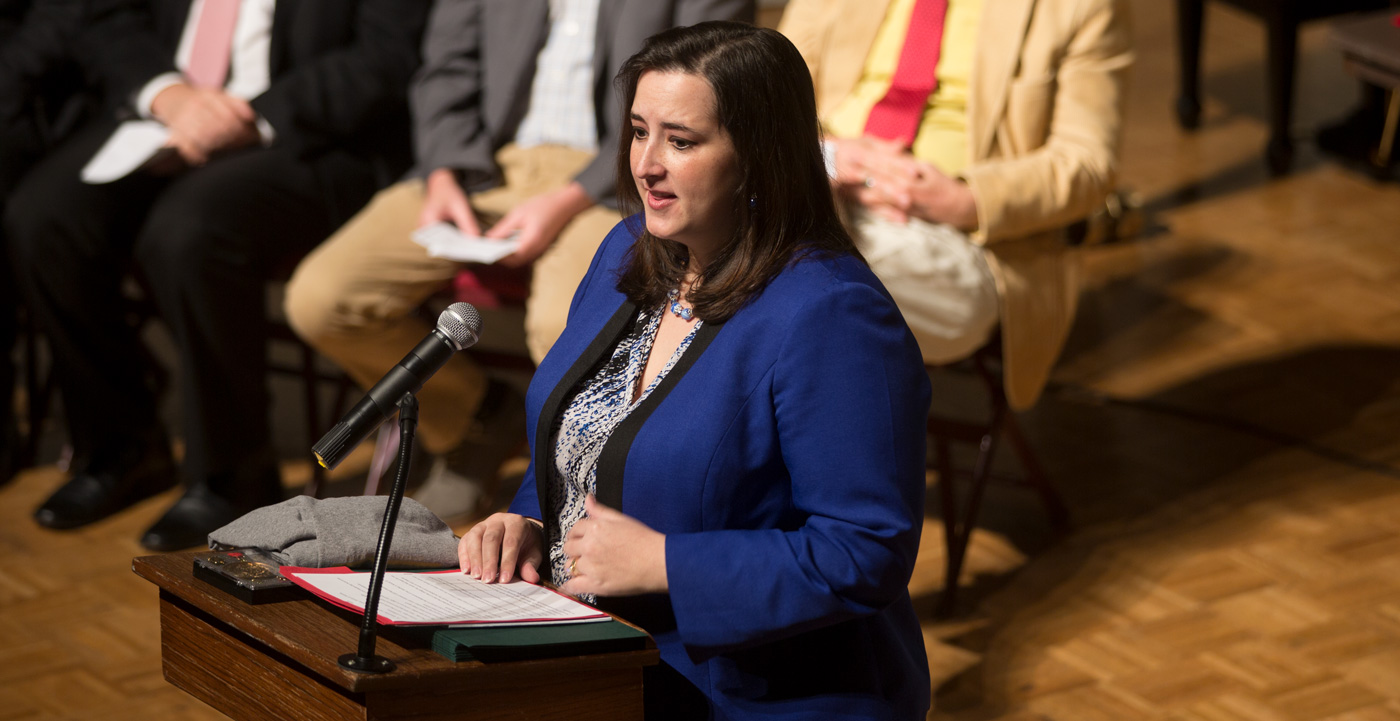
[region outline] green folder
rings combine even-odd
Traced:
[[[649,635],[615,620],[599,622],[547,625],[476,628],[442,628],[433,631],[431,644],[434,651],[455,662],[478,660],[486,663],[646,649]]]

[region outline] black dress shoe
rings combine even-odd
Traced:
[[[179,550],[197,546],[206,547],[210,533],[240,517],[249,509],[238,508],[228,501],[201,489],[197,490],[192,489],[180,498],[156,523],[146,530],[140,540],[142,546],[152,551],[163,552]]]
[[[155,451],[122,472],[91,468],[78,472],[43,503],[34,513],[34,518],[40,525],[54,529],[73,529],[101,520],[138,502],[173,487],[176,483],[176,471],[168,454]]]

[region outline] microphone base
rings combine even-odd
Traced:
[[[377,655],[366,657],[362,657],[357,654],[347,653],[338,657],[338,662],[340,666],[349,670],[362,673],[386,673],[395,670],[395,664],[388,659]]]

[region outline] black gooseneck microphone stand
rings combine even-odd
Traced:
[[[404,394],[397,404],[399,411],[400,435],[398,470],[388,499],[375,556],[359,639],[357,652],[342,655],[337,659],[340,666],[354,671],[368,673],[386,673],[394,670],[395,664],[387,658],[375,654],[377,635],[377,611],[386,565],[399,510],[404,494],[414,442],[414,435],[418,418],[418,403],[414,394],[410,392]]]

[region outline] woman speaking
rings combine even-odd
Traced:
[[[920,536],[924,494],[924,424],[930,390],[918,349],[894,303],[858,255],[837,216],[824,169],[811,79],[797,50],[779,33],[734,23],[706,23],[653,36],[618,74],[627,113],[618,156],[621,202],[632,213],[604,241],[575,296],[564,333],[535,373],[526,398],[532,462],[509,512],[492,515],[468,531],[458,549],[463,571],[489,582],[544,579],[646,628],[658,643],[662,664],[647,671],[645,693],[648,718],[922,719],[929,705],[929,677],[920,628],[907,591]]]

